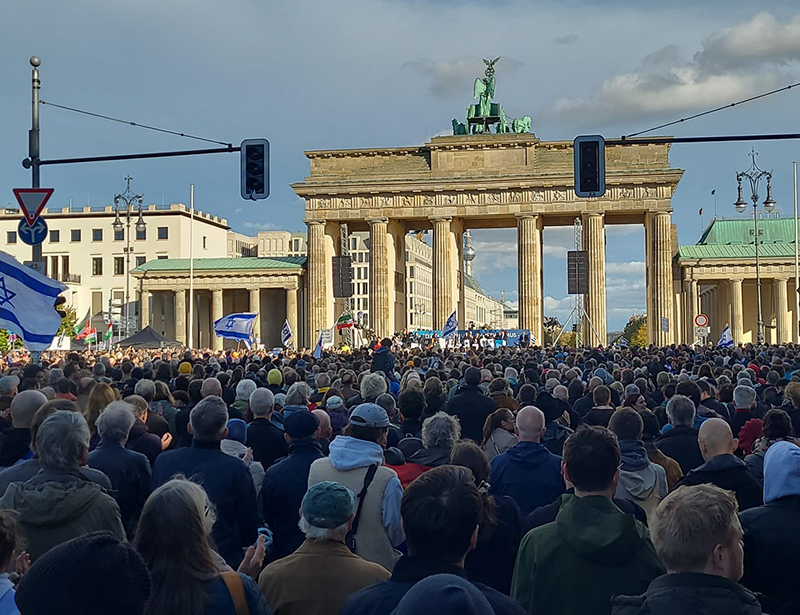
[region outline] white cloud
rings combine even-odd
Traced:
[[[275,230],[279,230],[280,228],[277,224],[270,222],[261,223],[257,222],[247,221],[243,223],[243,227],[250,229],[264,231]]]
[[[620,275],[640,274],[644,277],[645,271],[645,263],[641,261],[629,261],[627,262],[606,262],[606,275]]]
[[[612,237],[618,237],[629,236],[644,232],[642,224],[626,224],[624,225],[607,225],[605,228],[607,236]]]

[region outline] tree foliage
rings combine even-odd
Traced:
[[[77,315],[75,307],[71,305],[68,305],[63,308],[66,314],[62,320],[58,330],[57,335],[60,335],[65,333],[71,337],[75,326],[77,322]]]
[[[646,347],[648,343],[647,334],[647,315],[633,315],[630,319],[624,330],[622,337],[623,337],[628,341],[630,346],[641,347]]]

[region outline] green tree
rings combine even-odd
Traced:
[[[648,345],[647,334],[647,315],[633,315],[626,326],[622,336],[628,341],[630,346],[641,347],[645,347]]]
[[[22,348],[23,344],[21,340],[17,339],[12,348],[9,342],[9,331],[5,329],[0,329],[0,351],[7,351],[18,348]]]
[[[67,334],[71,337],[73,333],[73,330],[77,322],[77,315],[75,307],[71,305],[67,305],[64,309],[66,315],[62,319],[62,320],[56,335]]]

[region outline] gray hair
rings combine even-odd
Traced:
[[[545,383],[545,387],[546,391],[552,394],[552,392],[560,383],[559,379],[552,377],[554,378],[548,378]]]
[[[321,372],[316,375],[315,380],[315,384],[318,388],[330,386],[330,376],[325,372]]]
[[[387,392],[387,384],[384,376],[379,373],[372,373],[364,376],[360,386],[361,395],[364,400],[374,400],[381,395]]]
[[[326,528],[319,528],[310,524],[302,515],[297,525],[306,538],[319,542],[343,540],[349,529],[349,519],[343,524],[337,527],[328,529]]]
[[[131,429],[135,422],[135,410],[132,404],[122,401],[117,401],[109,404],[97,420],[96,424],[97,432],[102,441],[124,442],[128,437]]]
[[[569,395],[568,388],[563,385],[558,385],[553,389],[552,394],[554,398],[564,401],[569,401]]]
[[[311,391],[309,386],[304,382],[295,382],[289,389],[286,394],[286,405],[293,405],[298,406],[307,405],[308,403]]]
[[[222,393],[222,386],[220,381],[214,377],[210,377],[203,380],[200,393],[203,398],[211,396],[220,396]]]
[[[249,401],[250,397],[257,387],[256,383],[254,381],[247,379],[243,379],[237,384],[236,391],[236,401]]]
[[[675,394],[668,402],[666,406],[666,411],[670,422],[673,427],[686,426],[691,427],[694,423],[696,410],[694,404],[690,398],[686,396]]]
[[[84,454],[88,449],[90,441],[90,432],[85,419],[81,414],[74,412],[61,410],[55,412],[45,420],[38,430],[36,438],[36,447],[40,460],[42,468],[47,470],[66,471],[75,470],[80,467],[84,460]]]
[[[138,395],[145,399],[148,403],[153,401],[155,396],[155,384],[152,380],[146,379],[141,379],[136,384],[134,388],[134,394]]]
[[[638,385],[632,383],[626,386],[624,392],[626,398],[628,395],[637,394],[641,394],[641,391]]]
[[[190,414],[190,422],[193,438],[199,441],[220,441],[227,426],[228,418],[228,409],[226,404],[220,397],[212,395],[204,398],[193,408]]]
[[[93,367],[93,374],[96,376],[100,377],[105,376],[106,372],[106,367],[103,363],[97,362]]]
[[[750,409],[755,406],[756,398],[756,390],[750,387],[743,385],[739,385],[734,388],[733,397],[734,404],[736,409]]]
[[[249,405],[253,415],[256,417],[266,417],[273,409],[275,401],[274,394],[269,389],[263,388],[258,388],[252,392],[249,398]]]
[[[438,448],[451,449],[461,436],[461,427],[457,418],[442,411],[441,411],[424,420],[421,432],[422,445],[426,448]]]
[[[51,368],[49,371],[49,383],[55,385],[55,384],[59,378],[64,376],[62,369],[58,368]]]

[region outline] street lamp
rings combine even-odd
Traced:
[[[129,187],[132,177],[126,176],[126,191],[114,197],[115,211],[115,218],[112,225],[115,232],[121,232],[125,229],[126,244],[124,248],[125,260],[125,322],[124,329],[126,338],[129,334],[130,314],[130,298],[129,294],[130,286],[130,256],[132,252],[130,232],[133,208],[135,204],[138,211],[138,218],[135,224],[135,229],[139,232],[145,232],[146,224],[143,218],[142,206],[143,202],[143,195],[134,194]],[[125,224],[120,217],[120,205],[124,205]]]
[[[762,179],[766,178],[767,186],[767,195],[763,205],[765,212],[770,214],[774,209],[776,203],[772,197],[771,186],[772,172],[765,171],[758,167],[756,160],[757,153],[752,149],[750,156],[752,161],[749,170],[737,173],[738,197],[733,206],[739,214],[746,212],[747,204],[743,197],[742,188],[742,179],[748,179],[750,184],[754,223],[754,229],[751,231],[754,237],[757,292],[757,344],[763,345],[765,341],[763,319],[759,251],[758,206],[758,188]]]

